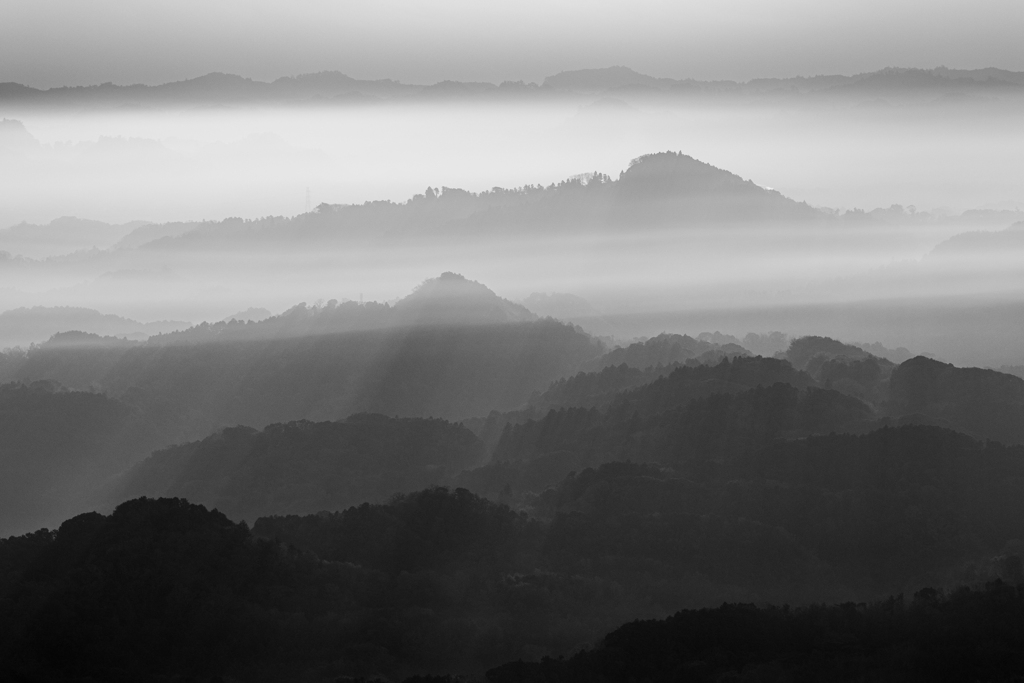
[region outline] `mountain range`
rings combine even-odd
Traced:
[[[552,98],[610,93],[665,97],[725,97],[744,96],[758,99],[788,97],[826,99],[859,98],[881,94],[898,97],[985,96],[1018,97],[1024,94],[1024,73],[992,68],[966,70],[941,67],[932,69],[888,68],[863,74],[755,79],[747,82],[660,78],[644,75],[624,66],[565,71],[545,78],[541,84],[505,81],[501,83],[443,81],[430,85],[405,84],[390,79],[360,80],[335,71],[306,74],[265,82],[230,74],[215,72],[187,80],[155,85],[117,85],[110,83],[96,85],[39,89],[12,82],[0,83],[0,106],[83,106],[87,107],[251,105],[307,104],[348,105],[388,101],[495,100]]]
[[[30,532],[0,539],[0,662],[26,680],[66,680],[83,672],[99,680],[152,680],[151,672],[237,679],[387,680],[439,683],[425,674],[466,672],[496,681],[595,680],[594,672],[634,659],[666,681],[693,670],[692,680],[779,680],[778,671],[897,671],[941,642],[934,620],[959,628],[1019,614],[1024,576],[1024,379],[990,370],[957,367],[919,356],[896,363],[907,351],[816,336],[664,334],[614,349],[571,325],[543,318],[457,273],[444,272],[393,303],[300,305],[262,320],[261,310],[137,341],[65,331],[23,353],[0,353],[0,424],[0,534]],[[944,647],[941,661],[974,679],[993,651],[1020,641],[1010,627],[970,637],[971,653]],[[811,628],[814,652],[796,651],[773,635],[778,628]],[[714,622],[756,626],[740,646],[711,627]],[[667,640],[645,646],[622,638],[639,630]],[[903,606],[899,593],[915,596],[909,613]]]
[[[36,306],[29,308],[17,308],[0,313],[0,348],[19,347],[27,348],[32,344],[45,342],[57,333],[76,331],[102,336],[120,337],[138,341],[154,335],[189,328],[191,323],[183,321],[157,321],[144,323],[120,316],[102,313],[88,308],[63,306],[59,307],[48,307]]]

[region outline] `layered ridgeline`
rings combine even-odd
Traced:
[[[1014,391],[1020,379],[991,371],[957,368],[919,357],[897,367],[860,349],[825,337],[795,339],[786,358],[705,355],[641,370],[620,364],[554,381],[545,392],[532,394],[526,407],[454,424],[362,415],[340,422],[299,422],[271,425],[262,431],[244,428],[224,430],[206,439],[156,452],[118,481],[111,503],[141,495],[186,497],[250,521],[261,515],[335,509],[428,485],[457,485],[532,510],[537,496],[573,472],[618,461],[650,462],[698,481],[750,477],[752,464],[776,443],[803,443],[808,437],[835,434],[866,434],[896,425],[941,425],[978,438],[1020,445],[1024,405]],[[665,347],[666,336],[607,353],[597,360],[646,357],[645,347]],[[935,397],[930,404],[907,403],[906,393]],[[702,344],[685,336],[671,347],[684,350],[688,341]],[[956,403],[955,396],[967,385],[966,400]],[[943,376],[945,387],[936,387],[935,371]]]
[[[460,418],[519,407],[534,392],[545,388],[555,379],[570,374],[603,351],[600,343],[573,327],[549,319],[540,320],[523,307],[500,298],[484,286],[449,272],[427,282],[395,305],[328,302],[315,308],[303,305],[258,322],[234,320],[196,326],[180,332],[157,335],[140,344],[76,333],[61,334],[23,354],[6,356],[6,380],[52,380],[71,388],[97,388],[178,423],[181,440],[206,436],[217,427],[241,424],[256,427],[296,419],[336,419],[357,412]]]
[[[775,440],[841,433],[862,434],[886,425],[932,425],[1007,444],[1024,444],[1024,380],[1005,373],[974,368],[960,368],[920,356],[898,365],[858,347],[820,336],[795,339],[779,358],[751,357],[726,345],[714,352],[723,356],[719,363],[703,364],[692,353],[697,340],[684,336],[665,335],[610,352],[590,365],[600,367],[607,359],[624,361],[557,381],[547,391],[532,398],[528,407],[466,423],[482,437],[494,459],[488,466],[460,476],[461,484],[492,496],[504,492],[511,502],[552,485],[570,472],[618,460],[660,463],[700,479],[713,471],[728,472]],[[655,358],[659,363],[641,368],[625,361],[642,363]]]
[[[836,376],[835,366],[861,368],[884,363],[860,350],[826,338],[803,338],[790,345],[791,356],[815,371],[799,370],[787,359],[737,356],[710,366],[691,361],[644,385],[619,392],[603,407],[574,407],[565,380],[553,385],[567,405],[551,408],[539,418],[524,417],[531,408],[485,420],[480,440],[463,426],[440,421],[360,415],[341,422],[276,424],[262,430],[228,429],[202,441],[158,451],[121,478],[112,503],[141,495],[186,497],[251,522],[261,515],[337,510],[364,500],[377,501],[430,484],[458,486],[509,504],[553,525],[550,533],[565,533],[554,547],[565,549],[580,543],[581,557],[599,547],[624,558],[630,554],[615,545],[650,534],[656,546],[687,525],[699,545],[705,524],[739,524],[768,545],[793,542],[803,572],[823,561],[828,568],[818,589],[867,596],[929,581],[946,581],[965,564],[999,551],[1019,534],[1016,523],[1024,451],[928,424],[928,413],[901,414],[903,403],[887,398],[875,405],[825,385]],[[678,570],[694,571],[712,583],[740,571],[729,584],[795,600],[801,596],[795,587],[757,580],[741,566],[703,565],[684,553],[663,559]],[[996,374],[994,383],[975,382],[973,394],[981,404],[1005,402],[1005,375]],[[898,387],[921,385],[898,373],[928,360],[919,357],[889,373]],[[972,379],[977,371],[935,364],[955,387],[957,377]],[[495,443],[487,442],[487,422],[508,418]],[[572,378],[574,383],[630,368],[622,365]],[[625,535],[597,541],[610,524]],[[1021,422],[1012,406],[1002,430]],[[624,524],[635,513],[637,528]]]
[[[229,428],[200,441],[158,450],[123,476],[112,493],[117,502],[145,495],[152,497],[179,497],[217,509],[233,519],[253,522],[259,517],[272,514],[307,514],[327,510],[339,510],[368,501],[381,502],[397,494],[450,483],[460,472],[480,466],[484,460],[484,445],[463,426],[438,419],[397,418],[361,413],[336,422],[295,422],[271,425],[260,431],[244,427]]]
[[[529,397],[603,353],[602,344],[571,326],[535,316],[524,308],[502,299],[483,286],[450,273],[424,283],[416,292],[395,304],[301,306],[259,322],[233,320],[157,336],[143,343],[76,332],[60,333],[44,344],[0,355],[5,390],[0,450],[5,464],[4,486],[10,488],[0,520],[0,534],[56,523],[70,511],[88,509],[108,479],[161,447],[202,439],[225,428],[243,425],[254,429],[295,420],[337,420],[359,412],[454,419],[521,407]],[[361,483],[350,496],[322,501],[345,506],[378,495],[378,489]],[[437,477],[409,475],[409,483],[393,490],[410,489],[437,482]],[[460,460],[460,470],[480,463]],[[21,389],[21,385],[45,386],[51,389]],[[442,463],[422,462],[429,469]]]
[[[932,428],[910,427],[888,436],[914,444],[913,451],[865,442],[866,449],[823,450],[803,463],[814,474],[795,483],[771,468],[758,489],[745,481],[710,489],[654,468],[620,464],[570,477],[547,497],[556,516],[541,522],[462,490],[431,489],[336,513],[262,518],[250,528],[182,499],[138,499],[121,504],[109,517],[90,512],[69,520],[55,530],[0,540],[0,657],[6,670],[29,680],[88,675],[98,679],[159,680],[158,676],[229,677],[237,680],[375,678],[398,680],[413,674],[480,674],[505,662],[571,654],[592,643],[599,645],[565,663],[511,664],[489,675],[492,681],[599,680],[598,668],[612,681],[635,660],[637,670],[672,668],[650,680],[677,680],[680,666],[696,672],[693,680],[716,680],[713,675],[762,667],[764,671],[921,671],[955,665],[953,680],[1003,670],[1018,660],[1020,593],[993,583],[987,592],[954,592],[949,599],[900,578],[935,566],[957,566],[956,576],[930,576],[934,585],[1022,580],[1020,541],[989,551],[991,542],[1022,533],[1019,490],[989,498],[1001,476],[1020,481],[1021,452],[997,453]],[[757,609],[749,604],[861,600],[875,592],[844,587],[859,578],[917,596],[910,606],[900,598],[870,607]],[[665,624],[634,625],[600,643],[601,636],[624,622],[712,606],[718,609],[678,614]],[[951,648],[948,635],[964,634]]]
[[[37,306],[29,308],[19,308],[0,313],[0,348],[22,347],[27,348],[33,344],[43,343],[56,334],[72,330],[103,336],[119,337],[134,340],[144,340],[153,335],[186,329],[192,325],[184,321],[158,321],[143,323],[124,317],[79,307],[61,306],[50,307]]]
[[[285,105],[324,106],[364,105],[391,101],[396,103],[454,101],[534,101],[571,96],[609,95],[632,98],[681,98],[685,99],[726,98],[733,105],[740,96],[756,101],[796,99],[800,101],[868,100],[879,97],[918,100],[971,96],[1019,98],[1024,87],[1024,73],[992,68],[966,70],[941,67],[932,69],[892,68],[853,75],[820,75],[812,77],[764,78],[741,82],[725,80],[709,81],[655,77],[622,66],[564,71],[545,78],[541,84],[505,81],[501,83],[444,81],[429,85],[404,84],[391,79],[363,80],[332,71],[282,77],[268,83],[218,71],[192,79],[156,85],[103,83],[99,85],[39,89],[15,83],[0,83],[0,103],[9,107],[81,107],[106,109],[125,106],[172,107],[219,104],[224,105],[276,106]]]
[[[487,446],[464,426],[439,420],[362,415],[335,422],[295,421],[256,429],[230,428],[197,442],[160,450],[118,478],[112,502],[142,494],[188,496],[222,513],[178,500],[133,499],[106,516],[82,514],[59,528],[0,541],[0,630],[4,661],[35,676],[137,674],[228,675],[244,680],[300,671],[313,678],[385,676],[395,681],[414,673],[478,673],[505,662],[568,654],[625,622],[729,602],[793,604],[871,600],[930,587],[1001,579],[1020,583],[1024,511],[1024,450],[920,422],[957,419],[967,430],[1009,429],[1017,378],[915,358],[897,366],[854,346],[819,337],[797,339],[779,359],[732,353],[710,365],[700,362],[701,339],[661,337],[581,362],[598,368],[549,387],[542,418],[507,423],[486,466]],[[774,661],[761,651],[705,662],[712,672]],[[611,385],[635,370],[653,378],[602,397],[587,382]],[[976,422],[969,403],[1009,406],[1001,422]],[[907,652],[904,636],[886,630],[885,642],[869,637],[874,652]],[[639,369],[616,361],[654,358],[671,362]],[[521,681],[536,669],[512,666],[500,674]],[[194,341],[159,348],[199,348],[216,342]],[[253,532],[229,519],[253,521]]]
[[[664,152],[637,157],[616,179],[601,173],[584,174],[553,185],[491,190],[477,193],[451,188],[430,189],[404,202],[377,201],[356,205],[319,205],[315,211],[288,219],[275,217],[251,221],[236,219],[198,224],[183,234],[157,238],[139,247],[155,255],[232,246],[250,250],[267,243],[283,243],[294,249],[309,244],[348,244],[379,240],[436,239],[441,236],[475,239],[529,235],[545,236],[670,227],[699,226],[709,224],[794,223],[813,224],[831,221],[833,216],[679,152]],[[155,226],[144,226],[138,232],[153,231]]]
[[[99,254],[78,254],[70,261],[117,265],[132,259],[140,262],[181,251],[232,246],[243,251],[274,243],[296,248],[311,244],[343,245],[383,239],[388,240],[456,236],[461,239],[529,235],[592,233],[610,229],[634,231],[653,227],[763,222],[814,223],[832,220],[833,216],[679,152],[663,152],[637,157],[616,179],[599,172],[583,174],[549,186],[531,185],[510,189],[497,188],[477,193],[454,188],[430,188],[404,202],[372,201],[356,205],[320,204],[315,211],[290,218],[270,217],[254,220],[232,218],[221,221],[141,225],[113,244]],[[0,245],[8,237],[0,230]],[[16,241],[8,249],[16,253]]]
[[[310,432],[360,434],[378,421],[342,426],[329,422],[363,412],[406,417],[465,418],[521,409],[534,396],[602,356],[604,345],[575,328],[549,319],[539,320],[531,312],[458,275],[445,272],[395,304],[329,303],[311,307],[302,305],[256,322],[265,312],[242,312],[224,322],[202,325],[138,342],[77,332],[61,332],[45,344],[0,355],[0,372],[9,384],[8,420],[0,428],[7,495],[0,518],[0,535],[57,523],[72,512],[142,494],[187,496],[249,519],[271,512],[309,512],[321,507],[340,507],[432,484],[452,483],[460,472],[482,464],[475,436],[460,427],[449,459],[413,451],[406,463],[367,456],[379,451],[382,434],[371,430],[356,446],[337,435],[272,452],[264,471],[247,459],[222,461],[213,456],[224,442],[262,449],[264,426],[306,420],[322,423]],[[287,489],[238,497],[227,483],[264,480],[288,484]],[[160,455],[129,485],[113,478],[155,451],[174,444],[188,444]],[[700,363],[720,358],[721,346],[701,341]],[[290,470],[289,459],[308,457],[309,469]],[[111,416],[88,418],[90,407],[100,406]],[[209,442],[194,443],[213,434],[221,435]],[[44,427],[59,420],[60,430]],[[241,431],[221,431],[242,424]]]
[[[381,276],[383,262],[401,278],[407,278],[413,263],[437,272],[450,268],[485,270],[492,267],[506,274],[539,268],[559,280],[585,279],[596,261],[619,253],[617,243],[646,245],[662,256],[679,246],[672,241],[693,240],[710,228],[746,228],[770,243],[773,225],[824,236],[812,228],[837,222],[838,218],[681,153],[665,152],[639,157],[615,178],[599,173],[583,174],[555,184],[473,192],[451,188],[429,189],[403,202],[374,201],[350,205],[322,205],[300,216],[141,225],[112,246],[40,259],[0,254],[0,288],[8,292],[7,305],[27,307],[56,302],[162,318],[220,319],[225,313],[258,302],[277,310],[314,292],[330,300],[328,282],[338,282],[351,299],[356,283],[373,282],[378,291],[391,287]],[[716,249],[732,243],[724,233],[715,239]],[[0,250],[19,248],[16,240],[6,248],[0,233]]]
[[[94,249],[108,249],[145,224],[145,221],[134,221],[119,225],[112,225],[98,221],[64,216],[42,225],[25,222],[0,230],[0,249],[21,256],[38,259],[71,253],[76,251]],[[5,147],[4,142],[13,137],[11,128],[16,128],[18,138],[34,140],[19,122],[6,120],[0,121],[0,148]]]

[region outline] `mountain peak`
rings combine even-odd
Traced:
[[[536,320],[537,316],[524,307],[500,297],[482,283],[468,279],[460,274],[448,271],[435,278],[426,280],[411,293],[396,304],[395,308],[403,322],[418,324],[493,324]]]
[[[547,87],[572,90],[604,90],[637,85],[649,86],[657,84],[663,80],[637,72],[630,68],[623,66],[612,66],[607,68],[585,69],[561,72],[545,79],[543,85]]]

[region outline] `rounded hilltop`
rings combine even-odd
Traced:
[[[482,283],[468,279],[459,273],[443,272],[439,277],[426,280],[410,294],[396,303],[395,310],[403,322],[422,324],[484,324],[535,321],[537,316],[521,305],[500,297]]]

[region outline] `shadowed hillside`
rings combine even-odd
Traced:
[[[923,357],[916,357],[896,367],[890,381],[892,408],[897,413],[911,416],[918,415],[980,438],[993,439],[1009,444],[1024,443],[1024,379],[996,371],[977,368],[960,368]]]
[[[116,502],[141,496],[180,497],[214,508],[237,520],[251,521],[268,514],[306,514],[323,510],[338,510],[367,501],[382,501],[396,494],[449,483],[460,471],[482,465],[484,447],[467,429],[444,421],[400,418],[361,414],[339,422],[298,422],[271,425],[261,431],[240,427],[228,429],[200,441],[158,451],[124,475],[116,490]]]
[[[200,439],[216,429],[240,424],[260,428],[268,424],[302,419],[333,420],[358,412],[457,419],[518,408],[553,381],[573,373],[604,350],[601,343],[575,328],[550,319],[539,320],[523,307],[501,298],[480,284],[448,272],[394,305],[329,302],[313,308],[301,305],[259,322],[232,321],[201,325],[138,343],[67,332],[25,353],[3,355],[2,370],[8,378],[29,381],[45,379],[75,388],[97,388],[125,400],[162,424],[176,426],[176,442]]]
[[[56,523],[70,515],[95,506],[99,501],[98,491],[111,479],[154,448],[165,443],[168,437],[159,421],[122,402],[99,393],[72,391],[50,382],[40,381],[29,385],[14,383],[0,385],[0,536]]]

